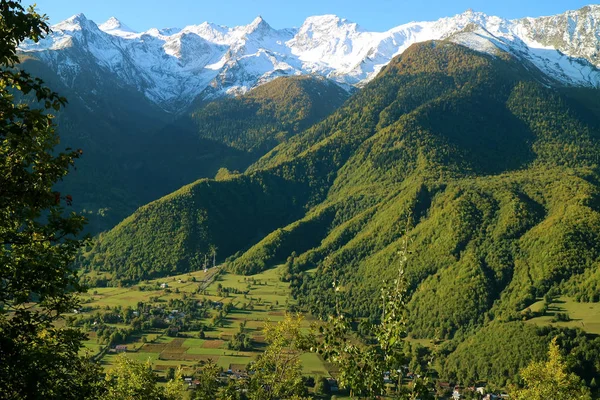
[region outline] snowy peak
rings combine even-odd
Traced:
[[[494,16],[488,16],[487,14],[470,9],[453,17],[443,18],[433,23],[432,30],[436,32],[443,32],[448,36],[458,33],[466,29],[472,31],[474,26],[480,27],[487,31],[489,26],[493,30],[502,30],[506,31],[510,21]]]
[[[272,30],[271,26],[260,16],[259,16],[253,20],[249,25],[247,25],[245,29],[247,33],[262,32],[264,32]]]
[[[281,39],[280,32],[274,29],[260,16],[257,16],[249,25],[237,27],[231,30],[231,37],[242,42],[249,40],[255,40],[262,41],[272,39],[273,43]],[[264,46],[270,46],[266,44]]]
[[[337,34],[349,32],[356,32],[360,30],[357,24],[332,14],[308,17],[304,22],[299,31],[300,34],[310,32],[318,32],[324,34]]]
[[[138,34],[114,17],[99,26],[80,13],[52,27],[54,32],[39,42],[23,42],[20,51],[35,53],[61,76],[66,84],[72,86],[77,74],[95,65],[103,73],[113,74],[125,86],[133,87],[166,110],[177,112],[200,96],[204,99],[211,97],[240,94],[279,76],[313,74],[333,80],[345,87],[360,86],[373,79],[384,66],[414,43],[432,40],[448,40],[494,56],[504,51],[546,74],[549,84],[600,87],[600,5],[591,5],[555,16],[510,20],[470,10],[460,14],[435,21],[415,22],[400,25],[385,32],[368,32],[355,23],[332,14],[308,17],[299,28],[275,30],[260,15],[247,25],[228,27],[206,22],[181,29],[152,29]]]
[[[362,31],[357,24],[341,18],[335,15],[321,15],[307,18],[292,40],[287,43],[293,54],[297,56],[312,70],[329,69],[332,74],[346,73],[362,62],[372,48],[377,47],[377,38],[371,33]],[[355,83],[347,80],[343,80],[347,83]]]
[[[568,11],[560,15],[536,18],[526,18],[512,22],[521,28],[520,35],[526,37],[530,43],[534,43],[538,47],[553,48],[573,57],[583,58],[598,66],[600,65],[600,5],[590,5],[577,10]]]
[[[136,34],[136,32],[124,24],[115,17],[112,17],[104,23],[98,26],[100,30],[108,33],[115,34],[125,33],[132,34]]]
[[[185,27],[181,32],[190,32],[195,34],[210,42],[217,44],[227,44],[229,41],[229,35],[230,29],[226,27],[219,26],[219,25],[207,22],[201,23],[203,24]]]
[[[76,31],[85,29],[91,27],[89,26],[97,27],[93,21],[87,19],[83,13],[79,13],[57,24],[52,26],[52,30],[71,31]]]

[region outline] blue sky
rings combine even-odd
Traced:
[[[49,16],[53,24],[81,12],[99,24],[113,15],[133,29],[143,31],[151,28],[182,27],[207,21],[230,26],[244,25],[249,23],[259,14],[274,28],[292,27],[301,25],[305,18],[312,15],[335,14],[353,21],[369,30],[382,31],[410,21],[433,20],[441,17],[454,15],[470,8],[492,15],[496,15],[511,19],[528,16],[552,15],[591,4],[591,0],[584,1],[578,0],[448,0],[306,0],[296,1],[274,0],[36,0],[38,9]],[[23,4],[30,4],[35,1],[23,0]]]

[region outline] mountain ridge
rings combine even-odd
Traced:
[[[20,47],[22,52],[39,56],[65,80],[78,73],[85,57],[110,71],[126,85],[134,87],[164,109],[174,113],[200,97],[206,99],[239,94],[281,75],[317,74],[333,80],[344,87],[362,86],[373,78],[394,57],[416,42],[445,39],[474,25],[484,29],[488,43],[528,60],[550,78],[568,86],[598,87],[600,83],[599,60],[600,49],[594,39],[600,32],[600,7],[593,5],[554,16],[508,20],[471,11],[429,22],[410,22],[383,32],[369,32],[354,23],[334,15],[308,17],[300,28],[274,29],[260,16],[248,25],[231,28],[206,22],[177,29],[153,29],[136,34],[114,18],[99,26],[80,14],[53,26],[54,32],[38,43],[29,42]]]

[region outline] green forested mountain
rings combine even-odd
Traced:
[[[278,79],[257,87],[244,96],[222,99],[201,106],[190,114],[200,137],[213,140],[243,151],[261,156],[282,142],[326,117],[338,108],[348,98],[348,93],[335,83],[316,76],[300,76]]]
[[[224,99],[195,106],[177,116],[165,112],[152,103],[136,90],[117,83],[113,76],[90,63],[87,73],[78,74],[71,90],[45,64],[29,56],[23,56],[21,66],[35,76],[42,77],[51,88],[68,98],[69,104],[58,116],[57,122],[61,133],[61,146],[84,149],[84,156],[58,189],[73,196],[75,207],[83,211],[89,220],[88,231],[95,233],[112,228],[142,205],[159,198],[199,178],[214,177],[219,169],[243,170],[280,141],[319,121],[336,109],[349,95],[340,87],[321,78],[300,77],[280,78],[261,86],[244,96]],[[217,127],[215,120],[222,122]]]
[[[380,313],[378,293],[383,281],[397,276],[399,251],[407,237],[410,253],[405,271],[410,285],[409,330],[414,337],[476,341],[450,350],[445,371],[460,380],[479,379],[465,366],[474,361],[469,347],[485,346],[485,330],[525,332],[526,326],[512,321],[524,318],[519,312],[550,291],[583,298],[597,287],[600,256],[600,192],[598,166],[600,155],[600,95],[593,89],[570,89],[541,82],[534,69],[505,54],[484,55],[448,41],[416,44],[392,61],[373,81],[322,122],[281,143],[242,174],[221,174],[218,180],[201,180],[142,208],[95,242],[80,259],[85,268],[113,271],[124,281],[197,268],[211,246],[218,247],[218,258],[236,272],[252,273],[286,262],[288,279],[301,306],[322,317],[333,312],[336,298],[345,312],[376,321]],[[532,354],[543,354],[549,332],[524,333]],[[254,151],[223,134],[224,141],[244,150]],[[510,365],[510,371],[490,372],[512,377],[520,365]],[[511,340],[495,342],[510,346],[520,339],[516,333]],[[280,136],[276,133],[262,137],[268,142]]]

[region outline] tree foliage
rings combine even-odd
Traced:
[[[300,359],[301,354],[309,349],[310,337],[302,333],[300,326],[302,319],[301,315],[286,315],[283,321],[276,323],[267,323],[263,329],[265,340],[269,345],[265,350],[250,367],[251,375],[249,383],[248,396],[250,400],[270,400],[290,398],[297,396],[302,396],[306,394],[306,389],[302,376],[302,365]]]
[[[547,399],[564,400],[573,400],[577,399],[584,400],[592,399],[588,389],[577,375],[567,372],[567,367],[556,341],[554,338],[549,345],[548,361],[533,362],[521,371],[521,375],[524,383],[524,388],[516,388],[512,390],[511,397],[517,400],[543,400]]]
[[[1,0],[0,5],[0,171],[0,303],[0,393],[9,394],[9,398],[34,398],[63,399],[92,397],[97,389],[96,380],[97,369],[87,360],[78,355],[83,335],[75,330],[54,327],[62,314],[78,307],[74,293],[81,289],[75,269],[71,265],[82,242],[75,237],[83,228],[84,218],[74,213],[67,213],[64,206],[71,207],[72,197],[55,191],[54,185],[63,178],[82,152],[78,151],[54,152],[59,141],[50,111],[59,111],[67,101],[44,86],[42,81],[18,69],[17,47],[24,39],[39,40],[49,31],[45,16],[40,15],[32,8],[24,9],[20,2]]]
[[[408,254],[407,245],[407,238],[405,238],[402,248],[398,250],[399,260],[398,276],[390,287],[384,286],[381,291],[382,311],[381,321],[370,329],[374,337],[374,343],[365,343],[352,337],[348,321],[339,311],[336,316],[330,317],[329,322],[320,328],[320,339],[312,350],[322,355],[325,360],[334,364],[339,370],[338,378],[341,385],[349,390],[351,397],[372,398],[388,394],[389,390],[385,383],[386,378],[395,383],[393,393],[396,398],[407,399],[417,398],[426,399],[431,398],[431,382],[426,379],[415,381],[409,388],[404,387],[402,368],[407,361],[404,353],[407,321],[406,306],[407,295],[404,274]],[[334,280],[333,287],[337,286]]]
[[[169,381],[166,386],[160,386],[157,381],[156,376],[153,372],[150,362],[142,363],[130,359],[125,355],[122,354],[117,357],[114,367],[109,370],[105,377],[105,385],[106,391],[101,398],[108,400],[128,400],[145,399],[168,400],[178,400],[183,398],[183,393],[181,381],[181,371],[177,369],[174,379]]]

